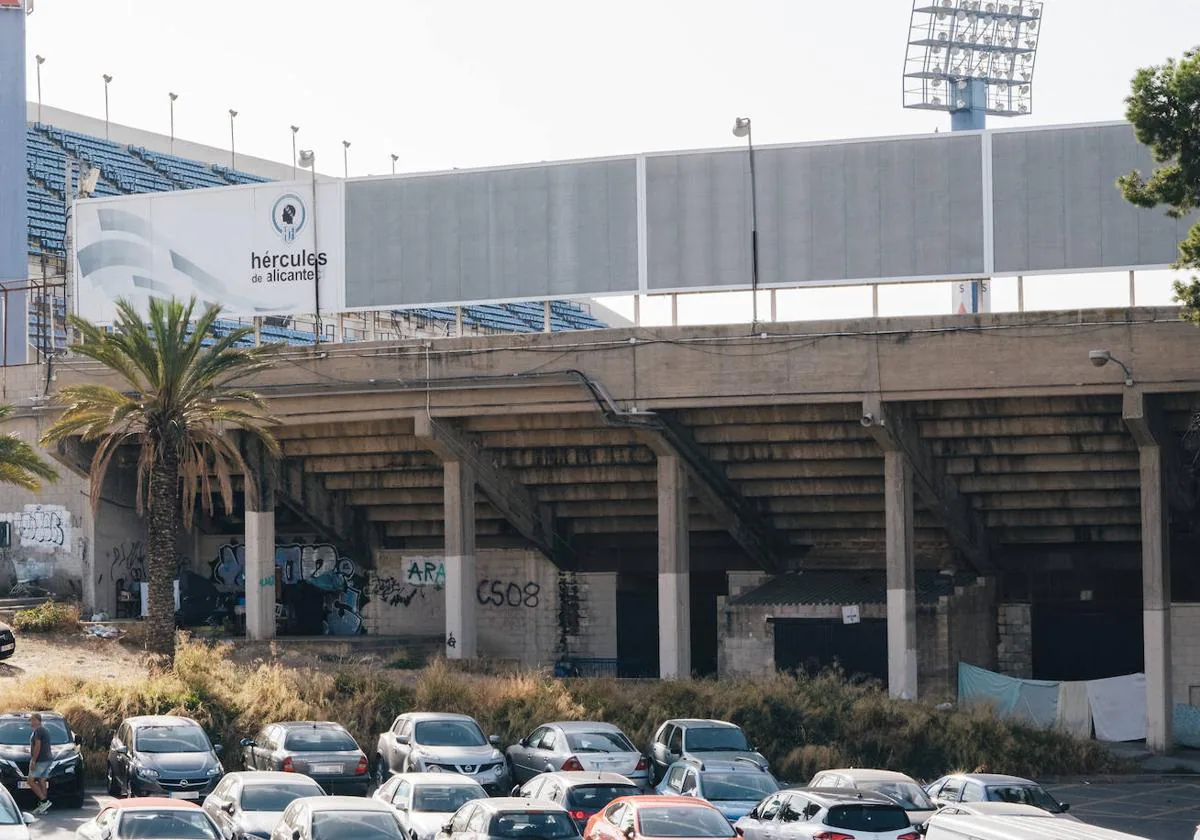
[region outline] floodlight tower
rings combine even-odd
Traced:
[[[1033,76],[1042,21],[1043,0],[914,0],[904,72],[903,106],[909,108],[950,112],[952,131],[984,130],[987,115],[1011,117],[1029,114],[1032,109]],[[965,284],[966,293],[960,297],[956,283],[955,312],[972,313],[990,310],[990,295],[981,280]]]

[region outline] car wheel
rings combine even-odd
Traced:
[[[378,755],[376,761],[375,784],[377,788],[382,786],[386,782],[390,775],[390,769],[386,760],[382,755]]]
[[[120,788],[114,776],[111,765],[108,765],[106,769],[107,792],[109,796],[117,797],[120,796]]]

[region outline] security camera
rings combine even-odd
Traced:
[[[1099,368],[1104,366],[1112,360],[1111,352],[1107,350],[1090,350],[1088,356],[1090,361],[1095,367]]]
[[[860,419],[860,422],[863,427],[869,427],[874,424],[874,419],[873,415],[869,412],[864,412]]]

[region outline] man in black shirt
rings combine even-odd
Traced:
[[[32,729],[30,744],[30,761],[28,777],[30,789],[40,802],[32,812],[39,815],[44,813],[52,806],[48,798],[48,780],[51,763],[51,740],[49,732],[44,726],[40,714],[35,713],[29,718]]]

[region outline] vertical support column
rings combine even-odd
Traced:
[[[251,640],[263,640],[275,638],[276,614],[275,552],[276,536],[273,477],[270,473],[270,468],[260,464],[253,482],[247,477],[245,500],[244,569],[246,609],[246,637]]]
[[[659,665],[661,678],[688,679],[691,674],[689,506],[688,476],[680,457],[672,455],[659,455],[657,461],[658,493],[658,551],[659,563],[658,586],[659,630]]]
[[[913,478],[911,466],[902,451],[884,451],[887,602],[888,681],[889,694],[894,697],[915,700],[917,696],[916,612],[913,525]]]
[[[1024,276],[1017,276],[1017,288],[1018,310],[1019,314],[1025,312],[1024,293]]]
[[[367,341],[373,342],[378,340],[378,312],[373,311],[368,313],[366,317],[367,325]]]
[[[463,308],[460,306],[455,308],[455,336],[462,336],[464,333]]]
[[[1166,752],[1173,747],[1172,720],[1173,716],[1171,638],[1171,580],[1168,519],[1164,496],[1165,476],[1161,446],[1139,446],[1143,583],[1144,663],[1147,685],[1147,747],[1156,752]]]
[[[446,656],[451,659],[473,659],[476,655],[476,625],[475,604],[476,569],[475,546],[475,512],[476,482],[474,471],[464,461],[451,461],[444,462],[445,567],[446,575]]]
[[[1134,270],[1130,270],[1128,275],[1129,283],[1129,304],[1130,308],[1136,308],[1136,276]]]
[[[262,342],[262,316],[256,316],[253,318],[254,340],[254,346],[261,346]]]
[[[543,302],[543,332],[548,333],[552,332],[552,306],[551,301],[547,300]]]

